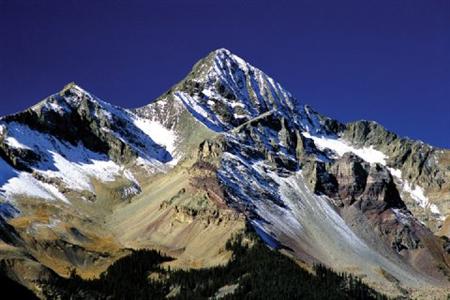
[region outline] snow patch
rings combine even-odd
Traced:
[[[404,212],[397,208],[393,208],[392,211],[393,211],[395,215],[397,220],[404,225],[410,225],[410,216],[404,213]]]
[[[396,177],[399,181],[401,185],[403,192],[408,193],[415,202],[421,207],[425,209],[429,209],[432,213],[432,214],[436,215],[439,220],[444,221],[445,218],[440,211],[438,207],[430,202],[428,197],[425,194],[423,188],[417,185],[417,183],[414,187],[407,181],[402,179],[402,174],[401,170],[392,168],[388,168],[391,174]]]
[[[176,92],[175,95],[177,99],[181,101],[189,112],[199,121],[204,125],[210,129],[216,132],[222,132],[225,130],[225,126],[219,121],[216,115],[212,113],[208,106],[201,106],[198,99],[191,96],[184,92]]]
[[[169,153],[174,157],[175,144],[177,139],[176,133],[172,130],[167,129],[166,127],[159,122],[137,117],[136,116],[133,120],[134,125],[144,132],[148,136],[155,142],[160,145],[164,146]],[[175,159],[170,162],[173,164],[177,164]]]
[[[137,185],[139,185],[139,183],[134,176],[129,170],[124,170],[123,174],[125,177],[126,178],[131,182]]]
[[[52,169],[39,172],[50,177],[60,178],[67,186],[76,190],[86,190],[94,193],[94,189],[91,183],[91,178],[95,178],[103,182],[110,182],[115,180],[121,169],[117,164],[109,160],[86,159],[85,161],[78,162],[73,156],[68,159],[57,152],[50,151],[53,159],[53,167],[45,169]],[[81,147],[77,147],[73,152],[83,151]]]
[[[63,201],[69,203],[68,199],[55,187],[47,183],[42,182],[34,178],[31,174],[24,172],[17,172],[15,177],[8,179],[2,186],[0,190],[2,195],[10,202],[13,198],[13,197],[17,195],[30,197],[35,198],[39,198],[47,200],[53,200],[58,199]],[[2,166],[1,170],[2,174],[5,170],[4,169],[6,163],[2,160]]]
[[[8,124],[8,133],[12,139],[19,141],[20,147],[32,150],[37,153],[42,157],[42,161],[33,167],[34,172],[48,178],[58,178],[68,187],[75,190],[87,190],[92,192],[93,188],[91,184],[91,179],[95,178],[103,182],[113,181],[122,168],[113,162],[105,155],[93,152],[87,149],[80,144],[75,146],[63,142],[49,135],[41,133],[31,129],[28,126],[13,122]],[[14,195],[21,195],[45,199],[49,200],[58,199],[68,202],[67,198],[53,185],[40,181],[32,176],[30,173],[17,171],[2,160],[0,164],[0,184],[2,192],[7,199],[12,199]]]
[[[356,148],[348,144],[345,140],[341,139],[331,138],[323,136],[320,137],[311,135],[310,133],[305,131],[306,132],[302,132],[302,135],[313,140],[316,147],[322,150],[329,149],[335,152],[339,156],[341,156],[348,152],[354,153],[356,155],[367,162],[371,163],[378,163],[386,166],[386,160],[387,156],[383,153],[375,149],[371,146],[362,148]]]
[[[13,137],[8,136],[5,140],[6,144],[14,148],[25,149],[31,150],[30,149],[30,148],[25,145],[24,145],[18,141],[18,140]]]

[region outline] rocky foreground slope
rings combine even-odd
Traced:
[[[130,248],[158,249],[178,259],[170,263],[175,268],[194,268],[212,266],[227,262],[231,255],[224,245],[249,223],[267,245],[281,251],[305,267],[320,263],[337,270],[358,275],[375,288],[390,295],[443,296],[450,287],[450,151],[400,137],[374,122],[362,121],[347,124],[325,117],[295,98],[273,79],[227,50],[220,48],[199,61],[187,77],[149,105],[136,109],[125,109],[108,104],[73,83],[24,112],[0,118],[0,239],[1,269],[12,278],[39,294],[41,281],[55,272],[64,276],[73,268],[85,278],[95,277],[114,261],[127,254]]]

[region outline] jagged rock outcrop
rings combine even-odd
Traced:
[[[370,223],[391,246],[397,252],[404,250],[417,249],[421,242],[416,227],[424,227],[415,220],[407,209],[405,204],[402,200],[392,177],[387,168],[379,164],[369,164],[354,154],[346,153],[343,157],[327,164],[318,162],[312,163],[313,168],[305,169],[305,176],[309,177],[310,187],[317,193],[326,195],[332,199],[339,209],[357,208],[361,213],[365,214]]]
[[[354,154],[346,153],[343,157],[330,163],[312,162],[315,166],[312,173],[308,174],[311,170],[306,169],[305,175],[313,178],[309,181],[316,193],[322,193],[336,200],[341,205],[353,205],[357,206],[364,212],[371,210],[383,211],[389,208],[404,208],[405,206],[395,185],[394,180],[388,170],[384,166],[377,164],[369,164]]]
[[[345,129],[341,129],[342,136],[351,142],[362,147],[367,146],[372,146],[386,154],[387,159],[387,163],[392,170],[396,171],[395,178],[400,190],[406,181],[411,186],[417,185],[426,191],[426,195],[430,202],[429,207],[436,206],[432,211],[441,213],[440,220],[436,220],[436,218],[430,218],[430,213],[415,204],[416,198],[406,195],[404,199],[417,217],[435,231],[438,231],[443,225],[444,215],[448,215],[448,210],[450,206],[450,151],[433,147],[422,142],[400,137],[386,129],[376,122],[362,121],[346,124]]]
[[[419,141],[415,141],[400,137],[393,133],[388,131],[380,125],[374,122],[362,121],[347,124],[343,136],[356,145],[365,146],[372,146],[383,151],[390,158],[389,163],[393,168],[402,170],[402,177],[406,178],[411,181],[421,184],[423,186],[441,189],[448,180],[445,176],[445,169],[447,166],[438,164],[437,157],[442,150],[434,148]]]

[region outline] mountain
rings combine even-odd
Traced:
[[[445,297],[450,291],[450,151],[398,136],[374,122],[360,121],[345,124],[322,115],[297,99],[270,77],[226,49],[218,49],[199,61],[185,78],[151,103],[141,108],[127,109],[110,105],[73,83],[27,110],[0,118],[0,221],[0,247],[1,269],[12,279],[26,286],[42,298],[48,297],[48,283],[75,272],[85,279],[97,277],[114,262],[133,253],[133,249],[155,249],[175,259],[164,263],[174,269],[214,268],[235,261],[236,255],[227,244],[252,230],[269,248],[280,252],[305,269],[310,270],[319,264],[357,276],[374,289],[387,295],[422,298]]]

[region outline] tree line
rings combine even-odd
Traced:
[[[246,232],[230,240],[226,245],[227,250],[232,251],[233,255],[229,263],[223,266],[200,269],[177,270],[161,267],[160,263],[167,262],[173,259],[153,250],[138,250],[112,264],[98,279],[84,280],[74,272],[67,278],[57,276],[48,282],[43,282],[43,292],[48,298],[75,299],[163,299],[168,295],[173,299],[207,299],[215,296],[219,289],[228,285],[237,285],[232,294],[224,294],[221,299],[369,299],[388,299],[387,297],[370,288],[358,278],[350,274],[336,272],[322,265],[314,266],[314,275],[298,266],[294,261],[275,250],[270,249],[252,232]],[[252,245],[243,242],[244,236],[251,239]],[[149,274],[157,274],[156,279]]]

